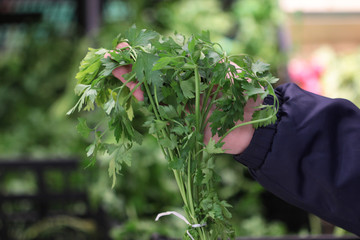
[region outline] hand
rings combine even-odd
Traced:
[[[243,126],[237,128],[227,135],[223,140],[224,144],[222,148],[226,154],[239,154],[243,152],[249,145],[255,130],[254,129],[251,124]],[[252,115],[255,111],[255,107],[262,103],[262,100],[259,96],[256,101],[250,99],[245,106],[244,111],[244,122],[251,121]],[[211,136],[212,136],[211,129],[208,124],[204,131],[204,144],[208,144]],[[216,142],[220,141],[220,137],[216,134],[216,135],[212,137]],[[243,121],[237,121],[236,125],[240,124]],[[211,109],[209,116],[211,115],[212,111]]]
[[[250,143],[255,130],[250,123],[249,125],[242,126],[235,129],[226,136],[223,140],[224,144],[222,148],[226,154],[239,154],[243,152],[247,148]],[[255,108],[261,104],[263,100],[259,96],[255,102],[253,99],[248,100],[248,101],[244,108],[244,121],[239,121],[234,125],[238,125],[244,122],[248,122],[252,120],[252,116],[255,110]],[[208,123],[204,130],[204,143],[207,145],[211,137],[216,143],[222,138],[217,135],[213,136],[211,132],[210,123]],[[230,61],[230,64],[234,65],[238,73],[241,73],[240,67],[234,62]],[[233,83],[233,76],[229,73],[226,77]],[[210,117],[212,113],[216,106],[213,106],[210,111],[208,117]],[[248,81],[252,81],[249,78]]]
[[[123,75],[128,73],[132,71],[132,65],[128,65],[126,66],[122,66],[117,68],[113,70],[112,74],[117,78],[124,83],[126,82],[126,81],[123,76]],[[134,92],[133,94],[135,98],[139,101],[143,101],[144,99],[144,93],[139,86]],[[123,43],[119,43],[116,47],[118,49],[123,48],[129,46],[129,44],[125,42],[121,42]],[[125,85],[130,89],[130,92],[136,85],[136,83],[131,81]],[[110,54],[105,54],[105,58],[110,56]]]
[[[237,128],[227,135],[223,140],[224,144],[222,148],[226,154],[239,154],[245,150],[249,145],[255,130],[251,125],[245,125]],[[255,101],[251,98],[247,103],[244,109],[244,122],[251,121],[256,106],[260,105],[262,101],[260,97]],[[112,72],[114,76],[124,83],[125,81],[123,74],[129,73],[132,69],[132,65],[122,66],[117,68]],[[211,130],[209,124],[205,127],[204,134],[204,143],[207,145],[212,135]],[[144,92],[138,87],[133,94],[136,99],[140,101],[144,101]],[[131,91],[136,85],[136,82],[130,82],[127,85]],[[119,44],[118,44],[116,48],[122,48],[130,45],[124,42]],[[221,138],[216,135],[212,137],[217,143]],[[242,124],[241,120],[235,124]],[[210,116],[213,110],[213,108],[208,115]],[[235,63],[231,63],[237,67],[238,67]],[[109,55],[105,55],[104,57],[109,57]],[[231,80],[230,76],[227,77]]]

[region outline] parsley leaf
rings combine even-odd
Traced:
[[[255,74],[260,73],[260,74],[264,73],[264,72],[269,70],[270,64],[265,63],[259,60],[258,60],[254,63],[253,63],[251,68],[252,70]]]

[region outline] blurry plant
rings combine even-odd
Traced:
[[[246,219],[241,223],[240,230],[239,230],[242,236],[248,236],[250,235],[255,237],[272,236],[280,236],[285,234],[286,232],[286,228],[284,223],[274,222],[268,223],[260,216],[262,215],[255,215]]]
[[[277,0],[235,0],[231,1],[209,0],[199,0],[195,1],[187,0],[179,1],[159,1],[157,10],[153,12],[154,25],[158,24],[162,33],[172,33],[174,30],[186,34],[201,32],[204,28],[212,32],[212,38],[223,46],[226,51],[233,52],[245,53],[258,58],[260,57],[271,64],[274,69],[285,62],[285,56],[284,51],[287,46],[281,46],[281,33],[282,13],[279,8]]]
[[[106,25],[108,30],[113,29],[113,32],[121,32],[134,23],[141,28],[151,28],[163,34],[171,34],[175,31],[188,35],[199,33],[204,29],[209,30],[212,34],[212,39],[222,45],[226,51],[231,52],[247,53],[257,58],[261,58],[270,63],[275,70],[285,62],[285,51],[287,47],[281,38],[281,25],[283,21],[282,13],[278,5],[278,0],[232,0],[228,1],[216,0],[176,0],[172,1],[164,0],[123,0],[121,1],[109,1],[105,13]],[[110,6],[116,9],[120,9],[116,13],[110,10]],[[112,39],[108,39],[108,45]],[[101,41],[106,45],[102,46],[107,46],[105,41]]]
[[[38,34],[39,28],[24,28],[24,43],[20,48],[1,51],[0,66],[0,137],[0,147],[1,157],[9,160],[22,158],[27,159],[38,159],[45,160],[57,157],[63,158],[84,155],[82,149],[87,145],[79,136],[72,131],[76,124],[76,118],[65,118],[64,113],[74,101],[72,79],[76,70],[74,63],[80,61],[82,54],[82,41],[86,41],[74,36],[70,39],[59,35],[50,28],[42,28],[46,36]],[[33,195],[37,193],[36,176],[26,171],[20,172],[13,172],[1,173],[1,194],[22,195]],[[33,214],[35,210],[34,201],[20,200],[13,204],[1,204],[2,209],[7,215],[20,214],[26,212]],[[60,188],[64,188],[61,181],[65,173],[49,172],[44,177],[45,184],[50,183],[49,187],[55,194]],[[85,184],[84,179],[86,175],[90,175],[90,170],[86,174],[78,172],[68,177],[67,182],[77,189],[83,191]],[[11,236],[25,231],[26,226],[22,221],[6,229]],[[58,209],[77,215],[82,208],[75,204],[75,209]],[[91,181],[87,180],[86,185],[91,185]]]
[[[0,151],[3,157],[25,155],[31,156],[68,155],[78,151],[81,146],[80,138],[71,131],[74,121],[64,118],[63,113],[73,99],[72,95],[64,95],[68,90],[69,94],[72,87],[69,81],[75,72],[74,63],[78,61],[81,50],[78,39],[69,40],[60,38],[55,35],[45,39],[39,38],[30,32],[25,39],[26,44],[19,50],[4,53],[0,61],[0,73],[1,77],[0,88],[0,132],[1,136],[0,143]],[[72,144],[67,140],[73,139]]]
[[[29,227],[23,232],[18,232],[17,236],[19,240],[29,240],[36,239],[40,240],[43,239],[47,239],[51,237],[57,236],[56,239],[63,240],[68,239],[87,240],[96,238],[90,238],[88,237],[93,236],[96,231],[96,224],[91,220],[83,219],[75,217],[69,216],[56,216],[43,219]],[[66,229],[71,229],[72,231],[67,230],[63,231]],[[57,234],[60,232],[62,234]]]
[[[318,49],[310,56],[309,60],[294,58],[288,64],[290,78],[301,87],[308,91],[324,95],[325,96],[335,98],[344,98],[349,100],[358,106],[360,106],[360,94],[358,90],[360,89],[360,72],[359,68],[360,60],[360,50],[350,53],[337,53],[330,47],[323,46]]]
[[[347,99],[351,101],[359,107],[360,107],[360,49],[351,53],[337,53],[329,47],[323,47],[314,53],[314,57],[325,66],[324,73],[321,78],[321,83],[323,90],[323,95],[334,98],[343,98]]]
[[[286,50],[286,46],[280,44],[285,44],[281,38],[281,25],[283,22],[283,15],[278,5],[278,0],[236,0],[229,10],[234,14],[234,22],[236,22],[237,26],[230,36],[233,36],[233,45],[234,51],[241,51],[251,55],[260,57],[271,63],[273,66],[277,67],[285,62],[285,53],[282,51]]]
[[[160,225],[154,221],[154,217],[158,211],[164,211],[174,205],[180,205],[180,201],[176,187],[176,183],[168,170],[168,165],[165,159],[161,155],[161,151],[154,138],[148,136],[141,146],[137,144],[133,146],[131,151],[132,159],[132,167],[123,167],[122,175],[117,181],[115,188],[111,188],[111,179],[109,179],[107,172],[109,161],[109,157],[103,157],[98,160],[99,172],[96,183],[92,186],[91,191],[94,206],[102,206],[114,223],[114,227],[111,231],[111,236],[115,239],[150,239],[151,235],[155,232],[171,237],[180,236],[186,226],[179,221],[171,219]]]
[[[17,174],[12,172],[1,173],[2,180],[0,183],[0,192],[4,194],[31,194],[37,191],[37,187],[35,183],[36,181],[34,174],[28,171],[23,171],[21,175]]]
[[[158,11],[157,19],[164,28],[164,32],[172,34],[174,30],[185,34],[199,33],[204,29],[209,30],[212,34],[214,41],[219,41],[219,39],[228,34],[235,23],[231,15],[222,10],[221,1],[215,0],[200,0],[196,1],[186,0],[172,2],[163,1]]]

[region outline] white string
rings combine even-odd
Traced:
[[[158,221],[161,217],[169,215],[174,215],[182,220],[188,225],[194,228],[196,228],[206,226],[206,224],[190,224],[190,222],[181,214],[177,212],[173,211],[166,211],[168,212],[159,213],[156,218],[155,221]],[[188,230],[186,232],[191,239],[191,240],[195,240],[194,239]]]

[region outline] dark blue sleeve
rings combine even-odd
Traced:
[[[360,110],[352,103],[343,99],[331,99],[304,91],[294,84],[283,84],[275,90],[280,101],[280,107],[276,124],[257,129],[249,146],[242,154],[235,155],[234,158],[248,167],[253,177],[268,190],[289,203],[314,214],[327,221],[356,234],[360,236]]]

